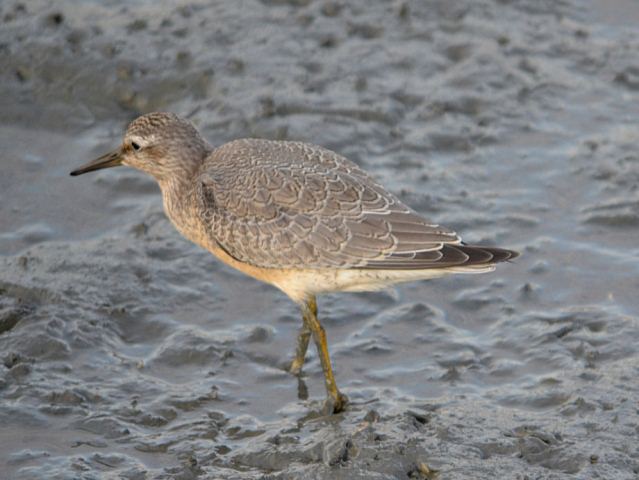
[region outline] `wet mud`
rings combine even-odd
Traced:
[[[0,462],[3,479],[301,479],[636,478],[639,473],[639,248],[639,58],[639,9],[631,0],[539,2],[510,1],[400,2],[277,0],[222,2],[61,2],[9,0],[0,4],[0,161]],[[338,382],[352,403],[342,415],[322,417],[323,379],[317,355],[311,351],[301,382],[285,372],[300,323],[298,308],[277,291],[234,272],[180,237],[163,215],[159,192],[152,180],[124,167],[72,180],[69,170],[116,145],[128,120],[150,110],[169,110],[189,117],[214,145],[246,136],[309,141],[334,149],[360,164],[417,211],[462,233],[464,240],[519,249],[523,256],[487,275],[453,277],[404,285],[390,292],[332,295],[318,299]]]

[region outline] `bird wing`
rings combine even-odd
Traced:
[[[387,191],[354,163],[327,149],[303,143],[245,139],[225,144],[214,151],[206,160],[195,186],[200,218],[219,246],[237,260],[262,268],[353,268],[398,269],[439,268],[466,264],[472,259],[480,263],[489,263],[493,256],[490,252],[463,246],[455,232],[432,223],[420,216]]]

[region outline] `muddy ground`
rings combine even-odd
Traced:
[[[426,478],[457,479],[630,479],[639,476],[639,153],[639,7],[633,1],[392,1],[246,0],[227,2],[22,1],[0,3],[0,360],[0,463],[4,479],[371,479]],[[467,241],[519,248],[523,257],[487,275],[454,277],[406,285],[390,292],[325,296],[318,306],[328,333],[338,383],[352,401],[346,413],[326,418],[319,413],[324,392],[321,368],[313,351],[301,383],[285,372],[300,322],[298,310],[281,292],[235,273],[180,237],[163,215],[158,187],[143,174],[123,168],[70,178],[69,170],[117,145],[124,127],[135,115],[164,109],[188,116],[214,145],[245,136],[311,141],[329,147],[357,162],[419,212],[462,233]]]

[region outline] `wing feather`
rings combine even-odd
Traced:
[[[419,269],[491,264],[513,258],[514,253],[507,250],[463,245],[455,232],[430,222],[413,211],[352,162],[324,148],[296,142],[279,142],[246,138],[226,144],[215,150],[206,160],[195,186],[199,217],[214,240],[227,252],[238,260],[263,268],[356,268],[379,269]]]

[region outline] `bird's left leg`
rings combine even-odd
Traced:
[[[289,372],[295,376],[299,376],[301,372],[305,359],[311,335],[311,331],[305,318],[303,320],[303,325],[298,335],[296,345],[295,356],[289,368]]]

